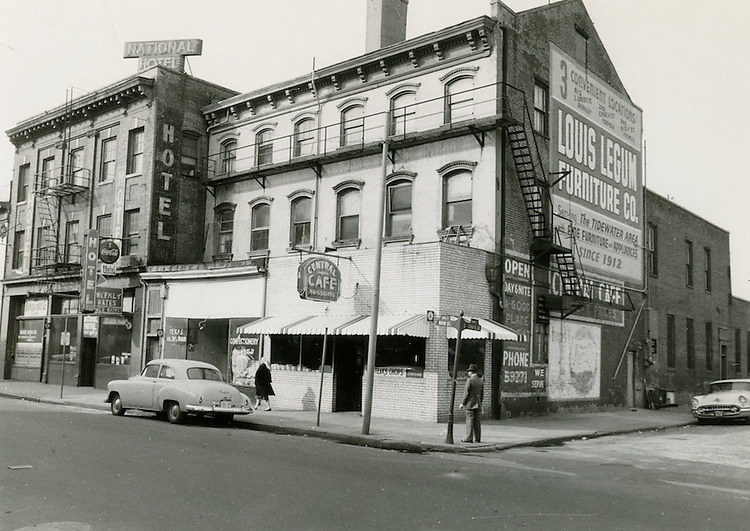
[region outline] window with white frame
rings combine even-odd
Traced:
[[[251,252],[263,251],[267,251],[269,247],[270,215],[270,204],[266,202],[255,203],[251,208],[251,241],[250,248]]]
[[[56,176],[55,171],[55,157],[48,157],[43,159],[42,164],[42,168],[40,182],[40,186],[44,188],[56,186],[57,184]]]
[[[273,132],[271,129],[266,129],[259,131],[256,135],[256,165],[260,166],[261,165],[273,163],[273,150],[274,150],[272,138]]]
[[[112,137],[101,140],[101,153],[99,177],[99,182],[105,182],[114,180],[115,176],[116,162],[116,137]]]
[[[20,269],[23,265],[25,253],[24,254],[25,232],[24,230],[14,232],[13,247],[13,253],[12,257],[11,266],[14,269]]]
[[[16,199],[17,203],[25,202],[28,197],[28,193],[30,174],[30,164],[25,164],[19,167],[17,182],[17,195]]]
[[[225,203],[215,207],[215,215],[217,235],[216,242],[216,252],[218,256],[223,257],[231,256],[232,252],[233,238],[234,221],[235,205],[230,203]]]
[[[123,224],[123,230],[122,253],[125,255],[134,255],[138,253],[140,236],[139,227],[140,209],[125,210]]]
[[[340,146],[348,146],[359,145],[364,142],[364,105],[355,104],[345,108],[341,114]]]
[[[404,135],[414,131],[414,122],[416,111],[416,92],[408,91],[410,92],[403,92],[391,99],[390,103],[391,117],[391,135]]]
[[[142,174],[143,170],[145,132],[143,127],[129,131],[128,146],[127,166],[126,170],[127,174]]]
[[[474,108],[473,94],[474,82],[473,77],[467,76],[455,78],[445,86],[445,123],[454,123],[472,118],[474,113]]]
[[[311,242],[312,198],[308,196],[298,196],[291,201],[291,221],[290,246],[293,248],[304,246],[309,246]]]
[[[85,182],[84,175],[84,148],[78,148],[70,151],[68,165],[68,177],[71,181],[72,184],[87,186],[89,184]]]
[[[407,236],[411,234],[412,224],[412,190],[413,184],[411,180],[401,179],[397,179],[388,183],[386,191],[386,236],[392,237]]]
[[[74,220],[66,223],[65,234],[65,241],[63,261],[66,263],[80,263],[79,225],[79,220]]]
[[[340,242],[351,242],[359,239],[359,221],[361,205],[360,202],[360,188],[349,187],[341,190],[337,195],[337,223],[336,240]]]
[[[198,166],[199,154],[199,135],[189,131],[184,131],[182,134],[181,153],[180,152],[181,171],[182,175],[190,176],[194,176]]]
[[[470,226],[472,223],[472,174],[469,170],[459,170],[450,173],[445,176],[443,181],[444,199],[443,222],[443,227],[460,226]]]
[[[315,154],[315,122],[313,118],[304,118],[295,123],[294,128],[294,156],[297,157]]]
[[[220,173],[223,175],[229,175],[235,171],[235,167],[237,144],[237,140],[232,139],[222,142],[220,149]]]

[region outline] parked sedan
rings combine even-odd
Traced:
[[[115,380],[108,383],[108,395],[105,401],[111,405],[112,415],[122,416],[129,409],[152,411],[165,415],[170,423],[181,423],[189,413],[197,416],[208,415],[229,422],[235,416],[252,413],[250,398],[225,382],[221,373],[215,366],[204,362],[178,359],[159,359],[148,362],[140,375],[124,380]]]
[[[691,410],[694,417],[700,422],[711,420],[745,419],[750,422],[750,379],[730,379],[715,381],[711,383],[707,394],[692,397]]]

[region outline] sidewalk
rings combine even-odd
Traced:
[[[362,434],[363,418],[358,412],[322,413],[318,427],[317,411],[258,410],[249,415],[235,417],[234,426],[247,429],[277,433],[323,438],[348,444],[414,452],[470,452],[497,451],[515,447],[552,445],[571,440],[684,426],[695,422],[687,405],[656,410],[642,409],[618,409],[577,413],[562,412],[546,416],[516,418],[500,420],[484,420],[482,424],[482,442],[470,444],[461,441],[464,435],[463,419],[455,421],[453,429],[453,444],[446,443],[447,424],[371,417],[369,435]],[[40,402],[108,411],[110,405],[105,403],[106,391],[85,387],[64,387],[61,398],[61,386],[31,382],[0,381],[0,396]]]

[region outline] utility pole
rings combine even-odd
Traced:
[[[367,355],[366,382],[365,405],[363,415],[362,434],[369,434],[371,417],[377,338],[382,254],[385,194],[385,184],[387,172],[388,153],[389,149],[388,136],[390,124],[390,112],[385,112],[384,137],[381,156],[381,181],[378,187],[377,217],[375,257],[371,311],[370,333],[369,337]]]

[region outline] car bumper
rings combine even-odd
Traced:
[[[209,406],[186,405],[186,409],[188,413],[218,414],[246,415],[251,413],[252,411],[248,406],[247,408],[241,407],[231,407]]]
[[[735,410],[731,409],[711,410],[705,410],[695,409],[691,410],[692,415],[697,419],[750,419],[750,408],[738,408]]]

